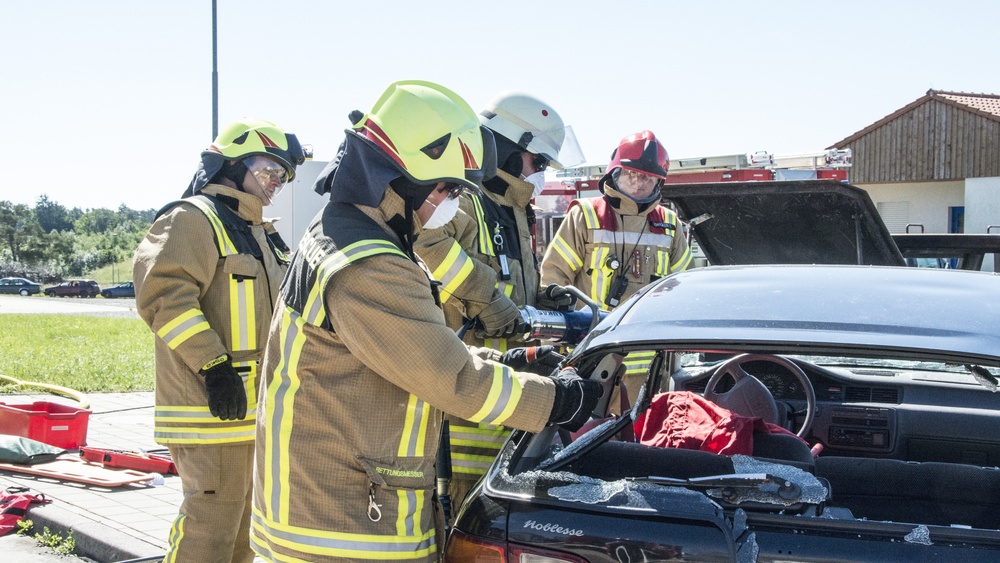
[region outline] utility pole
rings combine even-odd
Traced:
[[[218,134],[218,80],[217,57],[217,0],[212,0],[212,139],[214,140]]]

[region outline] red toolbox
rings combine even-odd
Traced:
[[[10,404],[0,403],[0,433],[24,437],[64,449],[76,449],[86,444],[86,439],[90,410],[44,401],[38,401],[30,404]]]

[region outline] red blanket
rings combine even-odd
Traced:
[[[753,455],[753,432],[782,433],[795,436],[795,434],[779,426],[765,422],[760,417],[746,417],[722,408],[694,393],[683,391],[662,393],[653,398],[650,408],[639,417],[634,425],[638,441],[644,445],[698,450],[727,455],[741,454]]]

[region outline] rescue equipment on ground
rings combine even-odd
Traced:
[[[31,504],[43,504],[49,502],[43,494],[28,494],[29,488],[12,486],[0,493],[0,536],[4,536],[17,528],[17,523],[22,520]]]
[[[139,471],[166,474],[178,474],[177,470],[169,453],[155,453],[143,451],[135,451],[86,447],[82,447],[79,454],[84,460],[101,464],[106,467],[132,469]]]

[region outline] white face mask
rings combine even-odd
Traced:
[[[454,218],[459,209],[459,198],[446,198],[437,205],[428,201],[427,203],[435,207],[435,209],[423,226],[424,229],[434,229],[442,227]]]
[[[545,184],[544,171],[540,172],[536,172],[524,178],[525,181],[533,185],[534,189],[533,190],[532,199],[536,198],[543,191]]]

